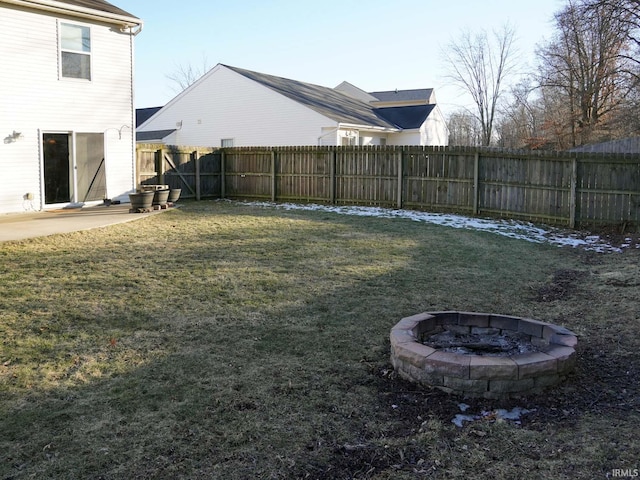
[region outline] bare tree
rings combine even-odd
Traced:
[[[561,108],[565,119],[565,127],[571,139],[571,147],[594,140],[605,139],[615,134],[610,131],[612,119],[636,84],[632,72],[636,70],[629,59],[629,31],[618,15],[611,11],[611,7],[606,5],[594,7],[588,3],[593,0],[569,0],[567,6],[555,15],[556,36],[538,51],[540,63],[540,86],[546,90],[546,94],[555,99],[560,95],[565,101],[559,105],[556,101],[553,108]],[[547,110],[552,116],[559,112]]]
[[[640,49],[640,0],[586,0],[585,5],[588,13],[595,14],[602,9],[606,9],[611,15],[615,16],[616,20],[623,26],[628,38],[635,46],[636,50]],[[640,62],[640,58],[634,57],[630,60]]]
[[[172,89],[175,93],[179,93],[183,91],[205,74],[210,68],[210,66],[206,55],[202,55],[202,62],[200,66],[195,66],[191,64],[184,64],[176,65],[174,70],[171,74],[166,74],[166,78],[172,82]]]
[[[452,146],[477,146],[481,144],[482,140],[482,135],[481,128],[475,115],[464,109],[452,113],[449,117],[447,123],[449,131],[449,140],[448,144]]]
[[[543,113],[542,103],[532,78],[526,77],[510,89],[511,101],[503,111],[497,125],[497,142],[498,146],[509,148],[520,148],[537,149],[547,147],[547,142],[542,135]]]
[[[455,84],[472,97],[475,107],[475,112],[482,131],[481,140],[482,145],[490,145],[493,140],[495,122],[499,104],[507,78],[515,73],[515,51],[514,47],[515,31],[510,26],[506,25],[500,31],[494,32],[491,36],[485,31],[473,34],[469,31],[463,31],[458,39],[451,42],[443,53],[450,68],[448,77]]]

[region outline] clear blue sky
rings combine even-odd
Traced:
[[[345,80],[367,91],[420,88],[435,88],[437,99],[446,114],[465,102],[459,91],[447,85],[441,50],[463,30],[499,29],[507,22],[516,28],[518,46],[522,59],[532,64],[535,46],[552,33],[552,15],[566,3],[562,0],[540,0],[533,2],[518,0],[493,0],[489,2],[474,0],[326,0],[322,2],[307,2],[303,0],[237,0],[232,2],[175,0],[111,0],[115,5],[144,20],[144,29],[136,38],[136,107],[162,106],[176,95],[175,86],[167,77],[182,65],[202,69],[204,62],[210,68],[220,63],[325,86],[333,87]]]

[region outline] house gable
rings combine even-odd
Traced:
[[[222,64],[218,64],[138,127],[138,142],[143,138],[139,135],[143,132],[176,129],[167,141],[188,145],[221,146],[223,140],[232,141],[234,146],[283,145],[314,145],[318,143],[324,129],[335,130],[338,124],[335,120],[293,99]]]
[[[364,102],[369,103],[373,102],[377,100],[377,98],[370,94],[346,81],[344,81],[334,88],[335,90]]]

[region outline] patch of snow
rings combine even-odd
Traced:
[[[495,421],[499,421],[510,420],[517,424],[520,423],[521,416],[536,411],[518,407],[514,407],[512,410],[500,409],[489,411],[483,411],[478,415],[466,415],[458,414],[452,419],[452,423],[461,428],[464,426],[464,422],[472,422],[480,420]],[[466,405],[467,408],[461,409],[462,411],[466,411],[468,407],[465,403],[460,405]]]
[[[424,212],[376,207],[354,206],[335,206],[327,205],[261,202],[242,202],[246,205],[288,210],[320,211],[346,215],[387,218],[398,218],[444,226],[452,228],[483,231],[511,238],[537,243],[546,243],[559,246],[566,246],[604,253],[609,252],[621,252],[631,244],[627,244],[617,247],[597,235],[583,236],[576,232],[568,232],[558,228],[537,226],[529,222],[466,217],[461,215]]]
[[[452,423],[461,428],[463,427],[465,421],[470,422],[472,422],[478,419],[479,419],[479,417],[471,415],[467,415],[457,414],[453,420],[452,418]]]
[[[498,409],[493,411],[493,412],[497,418],[501,418],[507,420],[519,420],[522,414],[523,415],[531,412],[531,410],[526,409],[518,407],[514,407],[510,412],[504,409]]]

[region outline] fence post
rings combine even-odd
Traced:
[[[200,169],[201,165],[199,152],[197,150],[192,153],[192,157],[194,162],[195,170],[195,182],[196,196],[196,200],[201,200],[201,173]]]
[[[137,191],[138,186],[140,186],[141,182],[140,183],[141,176],[140,172],[141,168],[141,158],[142,152],[140,148],[136,145],[136,157],[135,170],[133,179],[135,183],[134,182],[134,187]]]
[[[479,158],[480,156],[479,151],[476,150],[474,157],[473,184],[473,214],[478,216],[479,212]]]
[[[276,177],[276,151],[272,149],[271,152],[271,201],[274,202],[276,201],[276,190],[277,186]]]
[[[220,198],[226,198],[226,177],[225,173],[226,167],[225,163],[226,161],[226,154],[223,149],[220,154],[221,155],[220,162]]]
[[[403,160],[404,154],[403,156],[404,147],[401,147],[397,155],[397,188],[397,208],[402,210],[403,202],[403,178],[404,174],[403,167]]]
[[[157,184],[164,185],[164,159],[165,149],[160,147],[156,154],[156,178]]]
[[[577,157],[574,156],[572,159],[572,167],[570,183],[569,214],[569,228],[574,229],[576,224],[577,188]]]
[[[330,198],[330,203],[335,205],[336,201],[336,173],[337,153],[335,148],[330,148],[329,154],[330,156],[330,180],[329,188]]]

